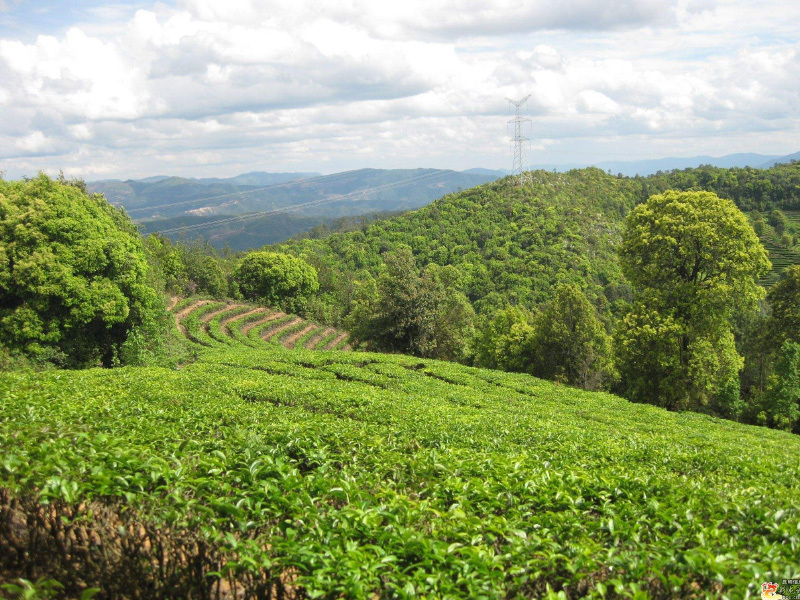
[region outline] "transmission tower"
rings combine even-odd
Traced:
[[[525,172],[524,153],[525,146],[530,138],[526,136],[524,131],[525,123],[530,123],[530,119],[523,118],[521,114],[521,106],[531,97],[529,95],[517,101],[507,98],[510,104],[515,107],[515,115],[513,119],[507,122],[509,125],[513,124],[513,132],[512,136],[513,148],[513,157],[512,176],[516,177],[518,185],[523,185],[528,181],[529,177]]]

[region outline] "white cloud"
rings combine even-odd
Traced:
[[[506,166],[507,97],[533,96],[526,105],[536,139],[532,161],[566,162],[568,152],[595,153],[594,161],[613,151],[633,157],[744,151],[796,151],[800,130],[800,44],[793,33],[800,29],[800,7],[789,0],[766,0],[767,9],[754,8],[745,0],[452,0],[411,0],[401,3],[348,0],[324,3],[294,0],[181,0],[173,9],[162,4],[127,15],[125,23],[68,27],[63,34],[27,40],[0,39],[0,138],[4,148],[0,168],[14,175],[26,167],[86,169],[85,175],[145,175],[160,171],[233,173],[238,169],[335,169],[366,166]]]
[[[576,97],[576,104],[579,110],[591,113],[610,114],[618,114],[621,110],[621,106],[616,102],[604,94],[594,90],[585,90],[578,93]]]
[[[142,91],[143,83],[139,69],[125,60],[118,46],[85,35],[80,29],[74,28],[68,30],[62,41],[50,36],[39,36],[33,45],[11,40],[0,40],[0,59],[5,65],[9,78],[4,84],[4,92],[16,97],[20,103],[32,107],[57,110],[65,115],[86,117],[91,119],[108,118],[133,118],[143,115],[147,94]]]
[[[93,128],[90,124],[86,123],[80,123],[78,124],[69,126],[68,128],[69,134],[76,140],[83,141],[90,140],[94,135]]]
[[[46,149],[51,142],[42,131],[34,131],[31,133],[16,140],[15,144],[17,148],[26,154],[36,154]]]

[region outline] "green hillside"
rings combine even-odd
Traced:
[[[622,279],[616,252],[623,218],[641,198],[642,188],[636,180],[609,176],[596,168],[566,173],[534,172],[532,186],[524,188],[514,187],[508,178],[444,197],[430,205],[388,220],[375,222],[358,231],[335,235],[319,240],[292,240],[278,248],[304,256],[319,270],[321,282],[334,282],[321,291],[336,294],[336,303],[346,306],[348,299],[335,285],[362,271],[375,275],[382,265],[382,253],[403,244],[410,246],[420,264],[454,265],[460,268],[465,292],[477,309],[490,312],[509,303],[533,306],[547,299],[554,284],[562,281],[580,283],[596,296],[607,295],[613,298]]]
[[[360,230],[314,240],[291,240],[276,247],[306,257],[321,273],[322,290],[337,307],[349,307],[353,293],[343,283],[379,273],[383,253],[403,245],[410,246],[419,264],[455,265],[460,270],[463,289],[479,313],[490,314],[510,303],[533,308],[547,300],[554,285],[563,282],[577,283],[586,289],[602,312],[607,310],[616,300],[629,298],[629,291],[623,282],[616,251],[624,218],[633,207],[650,196],[671,189],[712,191],[735,202],[743,210],[780,208],[791,216],[791,208],[800,206],[800,162],[766,170],[706,167],[633,178],[613,176],[593,168],[560,173],[534,171],[531,186],[515,187],[510,177],[449,195],[415,211],[368,225]],[[782,257],[772,252],[780,265]]]
[[[772,270],[759,282],[768,288],[781,279],[783,273],[787,268],[800,263],[800,249],[789,247],[783,244],[773,228],[765,227],[764,232],[759,236],[762,243],[767,250],[772,264]],[[800,211],[786,210],[784,212],[789,229],[800,232]]]
[[[781,246],[773,233],[760,236],[760,239],[763,245],[768,252],[770,260],[772,264],[772,270],[765,277],[761,279],[760,283],[766,287],[771,286],[779,280],[783,271],[787,268],[793,265],[800,264],[800,253],[792,249]]]
[[[243,345],[201,351],[199,360],[180,369],[145,368],[0,374],[0,447],[5,448],[0,469],[0,580],[52,578],[63,584],[66,597],[77,597],[85,587],[100,587],[103,597],[193,598],[659,598],[742,597],[759,593],[760,582],[800,576],[797,559],[800,542],[800,440],[790,434],[630,403],[612,395],[584,392],[518,375],[396,355],[253,348]]]

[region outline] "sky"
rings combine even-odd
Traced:
[[[800,2],[794,0],[405,0],[398,2],[371,0],[177,0],[173,2],[131,2],[0,0],[0,168],[6,179],[34,175],[38,170],[91,180],[159,175],[228,176],[250,171],[329,173],[358,168],[511,168],[512,157],[507,124],[512,115],[508,100],[531,96],[522,108],[531,138],[525,157],[527,164],[589,164],[602,161],[753,152],[780,156],[800,151]]]

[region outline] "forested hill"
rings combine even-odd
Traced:
[[[509,179],[476,187],[444,198],[426,207],[388,220],[375,222],[362,230],[321,239],[286,243],[285,247],[308,257],[323,275],[330,273],[329,284],[363,270],[375,275],[382,263],[381,254],[403,244],[411,246],[419,264],[457,265],[464,279],[464,291],[478,309],[489,304],[499,307],[509,302],[532,305],[545,299],[552,284],[558,280],[587,281],[598,291],[621,278],[613,246],[619,235],[621,219],[640,198],[640,188],[631,180],[612,177],[595,168],[564,174],[536,172],[532,189],[514,187]]]
[[[800,209],[800,162],[766,170],[706,167],[633,178],[613,176],[593,168],[560,173],[534,171],[532,185],[520,189],[509,177],[445,197],[424,208],[365,226],[359,231],[333,235],[323,239],[288,241],[279,248],[304,256],[320,271],[321,290],[336,308],[346,314],[354,297],[354,281],[362,282],[380,271],[383,253],[405,244],[411,248],[420,266],[432,264],[457,266],[461,286],[478,313],[490,314],[508,304],[532,307],[548,299],[551,287],[558,282],[578,282],[601,309],[630,294],[622,279],[615,248],[619,239],[623,217],[638,203],[668,189],[706,189],[733,200],[744,210]]]

